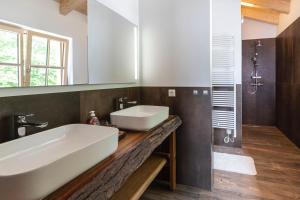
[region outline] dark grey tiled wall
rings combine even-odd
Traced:
[[[203,90],[207,90],[210,91],[210,88],[197,88],[175,87],[176,91],[176,98],[168,97],[168,88],[164,87],[142,87],[141,98],[143,104],[152,105],[170,106],[170,113],[180,116],[183,122],[182,126],[177,130],[177,165],[178,183],[210,190],[212,189],[212,128],[211,95],[203,95]],[[193,95],[193,90],[196,89],[200,92],[198,96]]]
[[[110,118],[109,114],[114,111],[116,106],[115,104],[116,99],[120,97],[127,97],[129,101],[137,101],[141,104],[140,95],[140,89],[139,87],[135,87],[133,88],[111,89],[102,90],[90,91],[84,91],[80,93],[80,108],[81,116],[80,114],[81,122],[85,124],[89,111],[94,110],[95,110],[100,119],[108,120]]]
[[[39,120],[48,121],[49,125],[48,129],[68,124],[83,122],[84,123],[90,110],[95,110],[102,119],[109,119],[109,113],[113,111],[115,107],[114,103],[116,98],[126,96],[133,100],[137,100],[142,104],[170,106],[170,113],[178,115],[183,119],[183,124],[178,131],[177,137],[178,165],[178,179],[179,183],[211,190],[212,186],[212,141],[211,108],[211,95],[202,95],[203,90],[210,90],[210,88],[175,88],[177,93],[177,98],[168,98],[168,88],[158,88],[147,87],[143,88],[132,88],[114,89],[65,93],[25,96],[0,98],[0,142],[4,142],[10,139],[9,130],[9,124],[11,115],[16,112],[29,113],[34,113]],[[193,95],[193,89],[199,90],[199,95]],[[41,130],[31,130],[32,134]]]
[[[0,143],[15,139],[12,134],[12,116],[16,113],[30,114],[31,113],[35,114],[34,120],[45,121],[49,122],[49,126],[45,130],[68,124],[79,123],[85,123],[87,119],[89,111],[94,110],[96,111],[100,118],[109,119],[109,114],[115,109],[115,99],[119,97],[127,97],[131,99],[140,101],[139,95],[140,93],[140,88],[123,88],[119,89],[109,89],[105,90],[89,91],[65,93],[60,93],[36,95],[21,96],[0,98]],[[41,129],[35,128],[28,128],[28,133],[31,134],[42,131]]]
[[[243,62],[242,69],[243,91],[243,124],[264,125],[271,126],[275,126],[275,106],[276,100],[275,96],[276,80],[276,38],[270,39],[260,39],[263,45],[262,47],[258,48],[258,65],[259,63],[258,69],[259,75],[262,76],[262,81],[264,85],[258,88],[257,94],[250,94],[251,89],[253,88],[251,85],[251,74],[253,70],[253,64],[251,59],[254,55],[254,50],[257,40],[243,40]]]
[[[300,55],[300,18],[295,21],[284,31],[276,38],[276,68],[277,72],[276,77],[276,124],[279,129],[285,133],[288,138],[292,141],[300,148]]]
[[[12,117],[14,113],[23,113],[28,114],[32,113],[35,114],[35,118],[40,121],[45,121],[49,122],[49,126],[44,130],[53,128],[68,124],[76,123],[80,122],[80,95],[78,91],[74,93],[57,93],[53,94],[33,95],[26,96],[8,97],[0,98],[0,143],[13,139],[14,139],[11,133],[12,130],[11,125]],[[28,129],[29,134],[35,133],[41,131],[40,129]]]

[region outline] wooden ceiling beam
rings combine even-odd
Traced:
[[[66,15],[70,13],[71,11],[76,10],[77,10],[85,14],[86,14],[87,10],[87,0],[60,0],[60,12],[62,15]]]
[[[251,4],[258,7],[269,9],[271,9],[278,12],[283,13],[289,13],[290,11],[290,0],[242,0],[243,3]]]
[[[279,18],[280,14],[279,12],[268,9],[257,8],[251,7],[242,6],[242,16],[245,17],[252,19],[258,20],[264,22],[277,25],[279,24]]]
[[[87,15],[87,0],[85,0],[85,1],[82,5],[77,8],[76,7],[76,11],[77,11],[83,14]]]

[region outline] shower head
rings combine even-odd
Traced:
[[[257,47],[262,47],[263,45],[261,41],[262,40],[258,40],[256,44]]]

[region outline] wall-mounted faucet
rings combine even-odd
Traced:
[[[28,115],[22,114],[15,114],[13,117],[13,123],[14,137],[17,138],[23,137],[27,135],[26,130],[27,127],[44,128],[45,128],[48,126],[48,122],[40,122],[28,119],[29,118],[34,116],[34,114],[26,114]]]
[[[116,106],[116,110],[122,110],[128,108],[132,106],[138,105],[138,101],[128,101],[128,98],[126,97],[121,97],[117,99]]]
[[[139,103],[136,101],[127,101],[125,106],[126,108],[137,105]]]

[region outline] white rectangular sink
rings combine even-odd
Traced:
[[[45,197],[112,154],[117,150],[118,144],[118,129],[114,128],[96,126],[82,125],[76,124],[74,125],[69,125],[46,131],[0,145],[0,199],[11,200],[37,200]]]
[[[122,129],[140,131],[146,131],[151,129],[158,125],[169,117],[169,109],[168,107],[156,106],[137,106],[115,112],[110,114],[110,116],[112,124]]]

